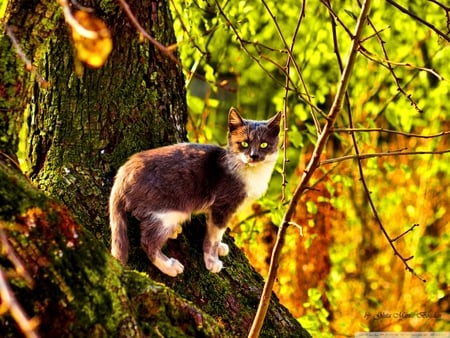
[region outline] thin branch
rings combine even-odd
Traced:
[[[164,45],[154,38],[142,27],[137,19],[129,7],[125,0],[118,0],[120,4],[132,23],[138,31],[142,36],[155,46],[160,51],[165,54],[174,62],[185,70],[189,78],[193,76],[203,81],[207,82],[205,77],[195,72],[193,72],[188,68],[183,65],[178,58],[174,55],[173,51],[177,48],[178,44],[175,44],[167,46]],[[227,84],[221,83],[214,84],[218,87],[225,88]],[[194,44],[203,55],[204,55],[200,48],[195,44]],[[192,38],[191,40],[192,44],[193,42]]]
[[[357,160],[359,174],[361,183],[362,183],[365,194],[377,222],[382,232],[388,241],[395,255],[398,256],[405,266],[406,269],[421,280],[425,281],[416,274],[412,268],[408,265],[407,261],[413,258],[412,257],[406,258],[401,255],[393,243],[395,242],[391,239],[384,226],[377,210],[366,181],[362,164],[363,155],[361,156],[358,144],[356,138],[355,132],[350,132],[354,149],[356,154],[355,156]],[[368,24],[372,27],[384,53],[386,60],[388,60],[388,56],[384,46],[384,42],[369,18],[368,19]],[[392,75],[397,85],[399,91],[406,95],[405,91],[400,86],[399,80],[390,64],[388,63],[388,68]],[[353,129],[353,119],[350,107],[348,96],[346,92],[346,97],[349,108],[348,110],[348,114],[350,129]],[[408,98],[418,111],[420,111],[416,103],[412,100],[410,95],[407,95]],[[393,153],[399,153],[398,152],[391,152]],[[402,236],[406,234],[406,231]]]
[[[28,287],[34,287],[34,282],[31,277],[26,270],[24,265],[11,246],[3,229],[3,222],[0,222],[0,235],[1,249],[0,253],[5,254],[14,266],[17,274],[24,279]]]
[[[207,52],[202,50],[201,48],[196,42],[194,38],[190,33],[189,35],[189,31],[177,6],[174,0],[170,0],[170,1],[177,17],[181,25],[182,30],[186,33],[189,38],[190,43],[200,52],[202,56],[206,55],[208,53]]]
[[[283,120],[284,131],[283,136],[283,157],[282,180],[282,195],[281,202],[285,201],[285,189],[287,184],[286,173],[286,168],[288,160],[287,155],[287,133],[288,129],[287,120],[288,105],[289,89],[289,80],[290,76],[291,62],[297,63],[293,57],[293,51],[303,16],[304,17],[306,1],[302,1],[302,5],[292,39],[290,47],[288,48],[289,52],[286,63],[286,70],[285,93],[284,97]],[[320,124],[319,124],[312,108],[311,109],[311,114],[316,124],[316,129],[319,134],[320,131]],[[297,66],[297,70],[304,86],[309,101],[311,101],[306,85],[303,80],[303,78]],[[264,4],[269,12],[270,10],[264,2]],[[281,35],[281,29],[280,32]]]
[[[403,94],[410,102],[413,107],[420,113],[424,111],[420,108],[419,108],[417,103],[412,98],[411,94],[407,94],[405,90],[401,87],[400,80],[396,74],[389,59],[387,52],[384,45],[385,43],[382,39],[379,32],[378,31],[370,19],[368,19],[368,23],[372,28],[383,52],[384,56],[384,60],[386,61],[386,65],[393,78],[399,92]],[[364,55],[368,56],[367,55],[362,51]]]
[[[320,166],[328,164],[340,162],[348,160],[361,160],[378,157],[397,156],[425,155],[440,155],[450,153],[450,148],[445,150],[431,151],[402,151],[404,150],[379,153],[365,154],[359,154],[343,156],[341,157],[324,160],[320,162]]]
[[[392,243],[398,240],[403,237],[408,233],[412,231],[413,231],[414,228],[419,226],[419,224],[413,224],[410,228],[401,234],[394,238],[390,240]]]
[[[0,297],[1,301],[0,306],[0,315],[8,311],[10,312],[11,316],[17,324],[23,334],[28,338],[38,338],[39,336],[35,329],[39,325],[39,321],[37,317],[29,319],[27,315],[18,301],[10,287],[5,274],[0,267]],[[11,262],[15,268],[18,275],[23,278],[29,287],[32,287],[34,283],[20,259],[11,246],[3,229],[3,222],[0,221],[0,229],[1,253],[5,255]]]
[[[388,68],[390,67],[387,65],[400,66],[410,68],[418,70],[427,72],[434,76],[439,80],[444,80],[444,77],[442,76],[434,70],[433,69],[424,67],[416,66],[410,63],[404,62],[398,62],[390,60],[386,58],[384,59],[372,53],[366,49],[365,48],[361,48],[361,53],[365,56],[372,61],[382,65]]]
[[[72,15],[71,10],[69,4],[67,0],[58,0],[59,5],[62,7],[64,17],[67,24],[80,36],[90,40],[94,40],[101,36],[105,34],[109,35],[109,31],[106,30],[105,32],[91,30],[86,28],[80,24],[78,20]]]
[[[367,18],[370,6],[370,0],[365,0],[362,6],[361,11],[356,26],[354,37],[352,41],[347,62],[341,76],[333,103],[327,118],[328,118],[322,131],[318,136],[318,140],[310,160],[302,177],[300,182],[296,188],[293,195],[278,231],[277,238],[273,250],[270,263],[268,275],[261,297],[260,302],[248,337],[254,338],[258,337],[264,321],[270,301],[272,292],[278,269],[280,263],[281,251],[284,245],[286,233],[288,227],[296,208],[298,202],[301,196],[308,187],[308,183],[314,172],[318,167],[320,163],[320,157],[326,145],[335,121],[342,108],[343,101],[358,52],[359,40],[361,36],[364,25]]]
[[[329,0],[321,0],[321,2],[325,5],[333,19],[339,23],[343,28],[346,32],[349,37],[352,38],[353,38],[353,36],[350,29],[348,28],[340,18],[334,11],[331,7],[331,4]],[[365,40],[361,39],[360,43],[361,42]]]
[[[412,18],[417,21],[423,24],[431,29],[441,37],[447,41],[450,42],[450,37],[446,34],[441,31],[434,26],[411,11],[406,8],[403,7],[394,1],[392,0],[387,0],[387,2]]]
[[[428,1],[433,3],[437,5],[446,11],[446,12],[450,12],[450,7],[446,6],[435,0],[428,0]]]
[[[137,19],[132,12],[129,7],[125,0],[118,0],[122,8],[125,12],[129,18],[132,23],[139,32],[158,49],[165,54],[172,60],[177,64],[181,64],[177,57],[173,54],[173,50],[177,47],[172,45],[167,47],[151,36],[140,24]]]
[[[450,135],[450,131],[443,131],[439,133],[435,134],[428,135],[424,135],[412,133],[409,133],[401,131],[393,130],[382,128],[334,128],[333,127],[332,132],[342,132],[346,133],[357,132],[381,132],[400,135],[408,137],[421,138],[428,139],[432,138],[436,138],[447,135]]]
[[[297,22],[291,42],[291,46],[288,45],[283,33],[274,14],[272,12],[270,8],[267,4],[265,0],[261,0],[269,15],[274,23],[278,34],[289,56],[288,58],[286,70],[290,68],[291,64],[293,65],[297,73],[305,91],[308,101],[311,102],[311,97],[310,95],[299,66],[293,54],[293,49],[302,20],[305,14],[305,9],[306,1],[302,1],[302,6]],[[321,127],[311,105],[309,105],[311,112],[311,116],[314,122],[317,133],[319,135],[321,131]],[[287,74],[288,78],[286,80],[290,80],[290,76],[291,75]]]
[[[258,56],[253,55],[247,46],[249,45],[258,46],[255,42],[249,42],[241,37],[236,27],[227,16],[223,8],[220,4],[218,0],[214,0],[220,14],[224,19],[227,25],[232,31],[241,48],[266,74],[269,78],[273,80],[275,84],[281,87],[285,87],[285,85],[279,80],[262,64],[261,59],[268,61],[275,65],[276,69],[280,71],[286,77],[286,72],[285,68],[272,60],[266,57],[256,48]],[[288,77],[290,84],[290,91],[293,92],[302,100],[314,111],[324,116],[325,116],[322,110],[313,103],[309,94],[304,95],[290,77]],[[264,48],[277,51],[281,53],[289,53],[289,47],[282,50],[272,49],[266,46],[262,45]],[[302,76],[298,66],[294,63],[299,74],[299,77],[302,78]],[[303,86],[306,88],[304,81],[302,81]],[[296,59],[291,55],[292,59]]]
[[[48,87],[48,82],[36,71],[36,67],[32,64],[31,60],[27,57],[16,38],[10,26],[8,26],[5,22],[4,27],[7,35],[10,39],[16,51],[16,52],[20,58],[25,64],[25,68],[26,70],[35,74],[40,85],[44,87]]]
[[[8,310],[15,321],[24,335],[29,338],[37,338],[40,336],[36,333],[35,329],[39,323],[38,319],[36,318],[29,319],[27,315],[20,304],[16,299],[13,292],[9,286],[5,275],[2,269],[0,269],[0,294],[2,302],[0,310],[4,309]]]
[[[223,9],[218,0],[215,0],[215,3],[218,9],[220,14],[224,19],[226,23],[231,29],[240,46],[249,57],[256,62],[261,69],[280,87],[284,86],[284,84],[273,76],[270,71],[267,70],[261,63],[259,58],[254,56],[247,47],[247,45],[240,35],[237,29],[225,13]],[[278,69],[285,74],[284,68],[278,65]]]

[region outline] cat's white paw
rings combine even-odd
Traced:
[[[172,277],[176,277],[177,275],[182,273],[184,271],[184,267],[178,260],[173,258],[169,258],[161,267],[159,267],[162,272]]]
[[[206,268],[211,272],[214,273],[218,273],[222,270],[223,266],[223,262],[218,259],[216,259],[209,257],[211,258],[205,259]]]
[[[229,254],[229,247],[228,245],[224,243],[220,243],[218,247],[218,255],[221,256],[225,256]]]

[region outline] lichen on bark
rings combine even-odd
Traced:
[[[13,277],[10,282],[20,303],[30,317],[39,317],[38,333],[46,337],[80,336],[99,337],[120,336],[124,337],[157,336],[158,333],[166,337],[192,337],[201,335],[211,337],[226,336],[225,332],[214,319],[162,284],[153,281],[145,274],[130,270],[124,270],[122,266],[108,254],[106,248],[85,229],[73,220],[66,208],[51,200],[19,173],[0,162],[0,191],[1,195],[0,224],[17,256],[23,263],[32,279],[32,285],[27,285],[8,263],[9,259],[8,253],[0,252],[0,268]],[[9,317],[0,316],[0,330],[5,337],[16,337],[19,332]],[[14,196],[4,195],[5,191],[14,191]]]

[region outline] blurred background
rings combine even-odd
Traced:
[[[450,331],[450,192],[449,139],[450,53],[450,4],[432,1],[374,2],[372,7],[348,90],[348,96],[322,158],[324,162],[315,173],[310,188],[296,207],[295,224],[289,228],[276,286],[276,294],[314,337],[346,337],[364,331]],[[189,111],[189,140],[226,145],[227,115],[230,106],[236,106],[247,119],[267,119],[278,111],[284,111],[287,122],[280,143],[280,157],[267,195],[233,220],[230,233],[259,272],[266,277],[271,252],[282,217],[316,142],[318,133],[332,104],[360,8],[358,1],[321,1],[302,3],[293,0],[279,1],[197,1],[171,0],[179,50],[185,71]],[[414,271],[410,272],[395,253],[375,217],[362,182],[354,144],[352,131],[360,153],[378,155],[361,161],[361,171],[380,221],[396,249]],[[389,156],[392,151],[402,155]]]

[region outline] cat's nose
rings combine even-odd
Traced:
[[[250,153],[250,158],[253,160],[251,161],[255,161],[259,160],[259,155],[256,153],[252,153],[254,152]]]

